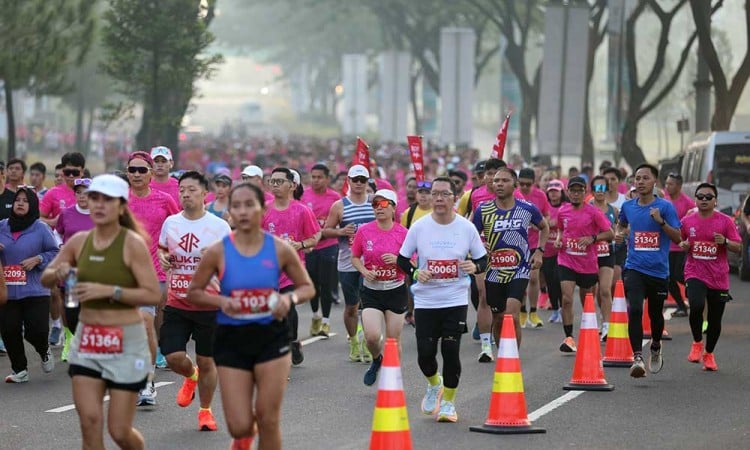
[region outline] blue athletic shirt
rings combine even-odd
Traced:
[[[650,215],[650,208],[659,208],[661,218],[671,227],[679,229],[681,225],[674,206],[669,202],[657,196],[651,204],[643,206],[638,204],[638,198],[630,199],[623,204],[619,214],[618,220],[621,225],[630,227],[630,232],[628,238],[628,252],[625,264],[625,269],[632,269],[657,278],[669,278],[669,250],[671,240],[663,229]]]
[[[245,256],[239,253],[233,242],[233,233],[222,239],[224,250],[224,272],[219,276],[222,296],[241,298],[242,302],[248,305],[248,311],[240,318],[229,316],[220,309],[217,313],[217,324],[225,325],[270,324],[274,319],[268,307],[267,301],[268,295],[272,292],[277,292],[279,288],[280,267],[278,262],[273,235],[264,232],[264,239],[263,244],[259,252],[252,256]]]
[[[489,246],[489,264],[485,280],[496,283],[508,283],[514,279],[530,279],[530,252],[528,240],[528,229],[530,225],[538,226],[543,219],[540,211],[535,205],[516,198],[514,207],[509,210],[503,210],[498,208],[495,201],[484,202],[474,211],[473,222],[479,233],[484,236]]]

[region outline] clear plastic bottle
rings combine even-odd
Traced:
[[[79,301],[73,290],[77,282],[77,271],[75,268],[71,268],[65,280],[65,307],[70,308],[75,308],[79,306]]]

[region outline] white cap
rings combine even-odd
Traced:
[[[382,197],[394,203],[395,206],[398,202],[397,201],[397,196],[395,192],[391,190],[385,189],[381,189],[374,193],[373,199],[377,197]]]
[[[259,177],[263,178],[263,172],[261,168],[259,166],[255,165],[251,165],[246,167],[245,168],[242,172],[242,175],[250,177]]]
[[[150,154],[151,158],[154,159],[158,156],[163,157],[170,161],[174,160],[173,159],[171,150],[167,147],[163,146],[152,147]]]
[[[301,183],[301,177],[298,171],[294,169],[290,169],[290,170],[293,175],[294,180],[293,181],[295,184],[300,185]]]
[[[366,167],[358,164],[353,166],[348,170],[348,176],[349,178],[353,178],[361,176],[363,176],[369,179],[370,178],[370,174]]]
[[[122,198],[127,201],[128,199],[129,188],[128,183],[118,176],[109,174],[105,174],[94,177],[87,191],[89,194],[96,192],[115,198]]]

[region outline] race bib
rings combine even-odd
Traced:
[[[394,281],[398,279],[399,272],[397,266],[394,264],[390,265],[380,266],[375,266],[371,269],[376,273],[376,281]]]
[[[707,260],[716,260],[718,252],[718,246],[715,242],[705,241],[693,241],[691,248],[692,255],[694,259]]]
[[[637,251],[660,251],[660,232],[635,232],[633,240],[634,244],[634,249]]]
[[[186,274],[174,274],[174,273],[170,275],[169,291],[177,297],[184,298],[187,296],[187,291],[192,279],[192,275]]]
[[[440,282],[458,281],[458,260],[427,260],[427,269],[432,275],[432,280]]]
[[[116,326],[105,326],[83,325],[80,341],[79,352],[80,357],[86,359],[111,359],[123,353],[123,331],[122,327]]]
[[[554,243],[557,239],[558,231],[556,230],[551,230],[548,236],[548,238],[547,242],[551,244],[555,244]]]
[[[578,238],[566,238],[565,245],[566,253],[575,256],[587,256],[587,246],[583,245],[578,242]]]
[[[608,257],[610,254],[610,247],[609,242],[605,241],[597,241],[596,244],[597,252],[597,256],[600,257]]]
[[[272,289],[236,289],[231,291],[231,298],[239,301],[241,309],[239,313],[232,314],[231,317],[239,319],[251,319],[269,315],[275,304],[278,299],[278,293]]]
[[[490,270],[499,270],[506,271],[518,269],[520,259],[518,254],[515,250],[509,249],[499,249],[501,250],[496,250],[490,253]]]
[[[19,265],[9,265],[4,267],[4,276],[6,285],[27,285],[27,274],[25,270]]]

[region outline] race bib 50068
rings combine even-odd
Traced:
[[[458,280],[458,260],[427,260],[427,269],[432,275],[432,280],[441,282],[454,281]]]

